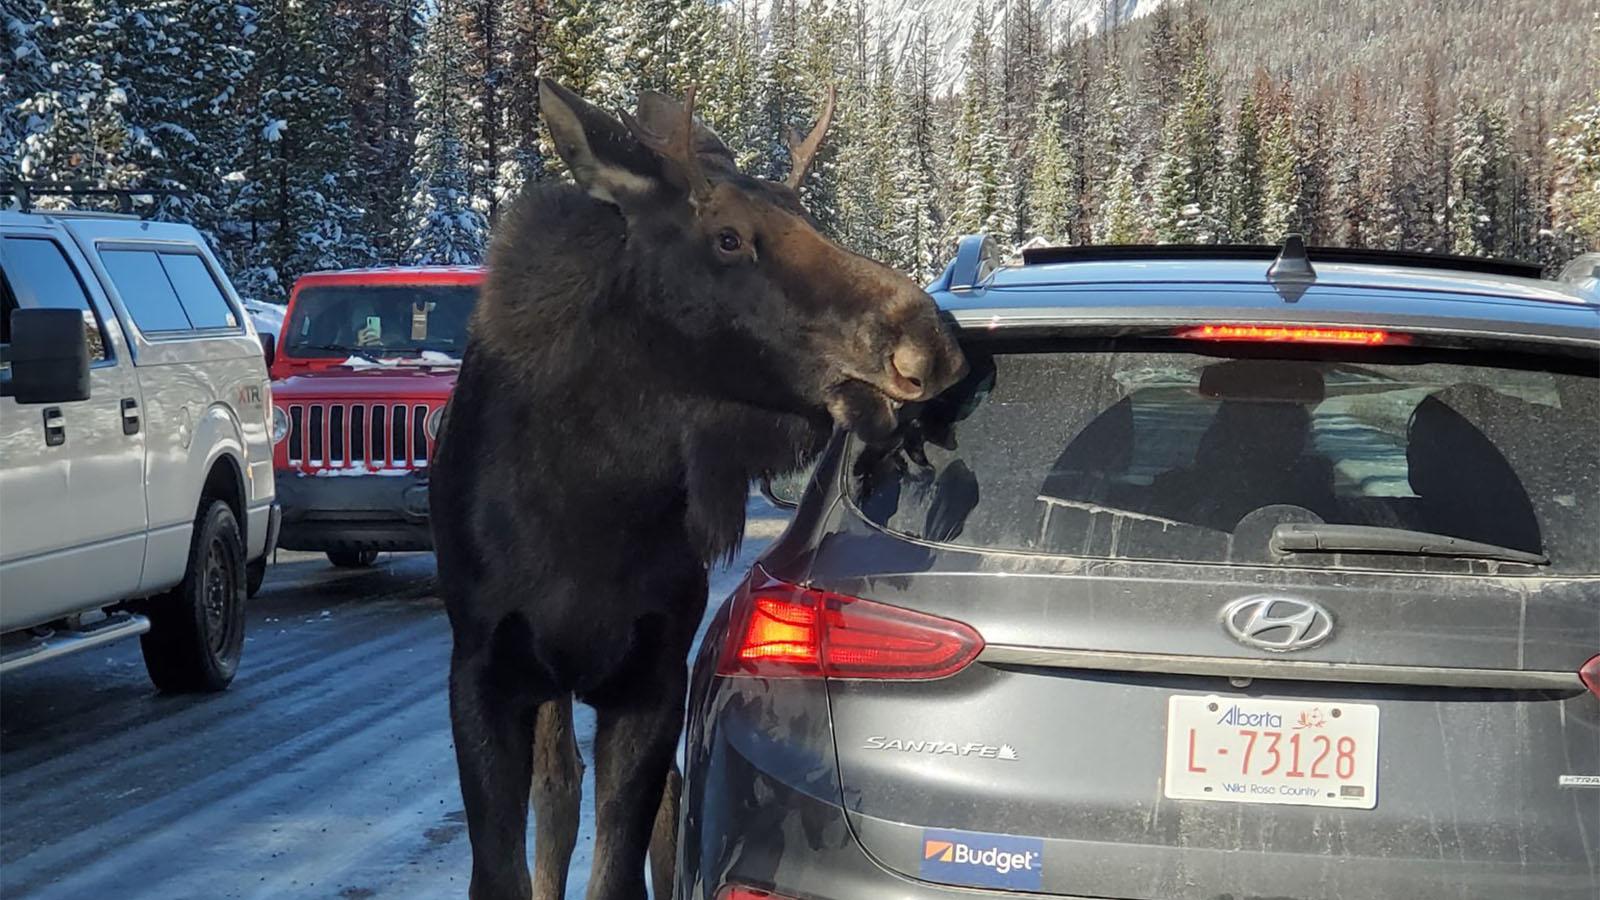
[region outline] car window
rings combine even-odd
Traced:
[[[102,324],[92,307],[82,282],[61,248],[54,240],[46,238],[7,237],[0,241],[0,268],[5,280],[3,320],[0,342],[7,349],[3,357],[9,367],[10,322],[11,310],[18,308],[54,308],[77,309],[83,313],[91,361],[107,360],[107,344]]]
[[[158,256],[185,312],[195,328],[236,328],[239,324],[238,318],[203,260],[198,254],[160,252]]]
[[[190,330],[195,327],[185,310],[156,252],[152,250],[105,250],[99,255],[127,311],[141,332],[152,334]]]
[[[479,292],[476,285],[442,284],[382,285],[313,285],[302,288],[294,299],[292,315],[283,328],[282,349],[290,357],[346,357],[356,354],[376,356],[415,357],[443,354],[457,359],[464,353],[471,314]]]
[[[1600,379],[1589,373],[1402,358],[1244,358],[1104,344],[1090,351],[1006,353],[983,357],[965,383],[921,412],[910,453],[858,452],[853,499],[869,520],[912,537],[991,549],[1109,558],[1449,570],[1460,561],[1346,553],[1277,559],[1267,546],[1278,524],[1329,523],[1421,531],[1548,555],[1557,571],[1600,572],[1600,446],[1593,425],[1600,402]]]

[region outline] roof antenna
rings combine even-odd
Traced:
[[[1266,273],[1267,279],[1287,302],[1296,303],[1318,276],[1311,264],[1301,235],[1296,233],[1287,234],[1281,251]]]

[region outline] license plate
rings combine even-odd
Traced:
[[[1373,809],[1376,801],[1379,708],[1368,704],[1173,696],[1169,700],[1164,788],[1166,798]]]

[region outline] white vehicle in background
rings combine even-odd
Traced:
[[[285,317],[286,307],[282,305],[247,299],[242,301],[242,305],[254,324],[259,335],[263,337],[270,335],[276,340],[280,336]]]
[[[232,287],[198,231],[187,225],[143,221],[131,215],[79,212],[28,212],[32,186],[4,186],[19,197],[21,211],[0,211],[0,503],[0,673],[138,634],[147,669],[156,686],[169,691],[221,690],[236,673],[244,641],[244,602],[262,578],[278,526],[270,437],[271,397],[262,344]]]

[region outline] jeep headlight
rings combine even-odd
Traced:
[[[286,438],[289,432],[289,419],[285,412],[282,408],[274,406],[272,410],[272,444],[277,444]]]
[[[430,440],[437,440],[442,423],[444,412],[444,406],[440,406],[431,412],[425,420],[425,428],[427,435]]]

